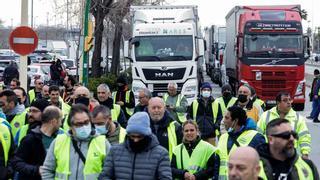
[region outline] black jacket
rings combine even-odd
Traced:
[[[269,145],[266,143],[262,144],[261,144],[256,148],[261,160],[262,160],[265,173],[269,180],[270,179],[278,179],[280,173],[287,173],[290,171],[289,175],[286,180],[292,180],[297,179],[298,175],[296,168],[294,166],[295,163],[298,158],[297,152],[292,158],[290,158],[284,161],[277,160],[273,158],[271,154],[269,149]],[[316,167],[311,160],[303,159],[310,167],[311,168],[313,172],[314,180],[319,180],[319,175]]]
[[[127,119],[123,110],[121,108],[119,116],[117,118],[117,122],[122,126],[120,127],[126,128],[127,124]],[[114,108],[114,106],[113,99],[111,98],[106,99],[108,100],[101,102],[100,100],[99,103],[101,105],[103,105],[109,108],[110,110]]]
[[[12,161],[13,167],[15,171],[19,172],[19,180],[26,179],[31,180],[37,180],[37,179],[41,180],[41,177],[39,173],[39,167],[42,166],[46,156],[46,151],[42,142],[42,134],[40,131],[39,125],[38,127],[30,131],[30,133],[21,141],[20,145],[17,150],[16,149],[15,155]]]
[[[7,85],[9,85],[12,79],[15,78],[19,79],[19,72],[16,66],[12,64],[7,67],[5,69],[3,73],[4,79],[4,83]]]
[[[213,179],[218,179],[219,175],[220,159],[219,155],[218,155],[215,153],[213,153],[209,159],[207,163],[207,168],[198,172],[194,174],[196,178],[201,180],[208,179],[214,177]],[[176,157],[174,154],[172,155],[171,166],[172,174],[173,178],[184,179],[184,173],[188,171],[180,169],[177,168],[176,160]],[[202,139],[198,138],[195,142],[191,143],[184,143],[184,145],[186,148],[188,152],[188,153],[190,157],[193,151],[200,141]]]
[[[150,123],[153,134],[155,134],[159,141],[160,145],[167,149],[169,152],[169,144],[167,127],[168,127],[170,123],[174,121],[167,111],[166,111],[163,118],[158,122],[156,123],[150,119]],[[182,129],[181,125],[177,122],[175,120],[175,124],[176,130],[175,129],[177,140],[177,145],[181,143],[183,135],[182,134]]]
[[[129,117],[131,116],[127,113],[126,108],[132,108],[132,110],[135,106],[135,98],[133,92],[129,90],[120,90],[116,91],[115,103],[116,102],[120,101],[124,102],[124,105],[122,106],[121,107],[123,111],[124,112],[127,119],[131,118]],[[129,102],[127,103],[125,99],[126,99],[125,96],[127,91],[130,91]]]
[[[215,130],[220,127],[214,123],[214,118],[212,106],[214,99],[212,98],[210,98],[206,105],[202,98],[198,98],[197,100],[199,104],[196,115],[196,121],[199,127],[199,129],[201,133],[201,138],[204,139],[215,137]],[[193,101],[188,110],[188,114],[187,118],[189,119],[193,119]]]

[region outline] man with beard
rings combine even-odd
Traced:
[[[288,180],[297,179],[310,179],[319,180],[319,175],[317,169],[311,160],[305,159],[300,156],[296,151],[294,147],[294,140],[298,138],[298,136],[296,132],[292,130],[291,122],[289,120],[278,118],[270,122],[267,126],[266,130],[266,134],[268,139],[268,143],[262,144],[257,147],[257,150],[260,156],[262,166],[259,176],[264,179],[284,179]]]
[[[51,143],[55,138],[58,134],[62,134],[64,132],[59,129],[61,125],[61,121],[63,117],[60,109],[54,106],[48,106],[43,112],[40,118],[41,120],[41,125],[38,126],[31,130],[29,134],[22,140],[18,148],[12,161],[13,166],[15,170],[19,173],[17,178],[20,180],[27,179],[25,180],[31,179],[36,180],[41,179],[40,172],[40,167],[42,166],[45,159],[46,153]],[[36,107],[31,107],[32,109]]]
[[[97,94],[98,100],[100,105],[103,105],[107,107],[111,110],[111,115],[112,121],[115,121],[118,122],[124,129],[126,126],[127,121],[123,111],[120,106],[121,105],[115,104],[114,105],[113,99],[109,96],[111,96],[111,93],[108,85],[106,84],[100,84],[97,88]]]
[[[64,78],[63,85],[64,83],[64,88],[63,97],[62,97],[64,102],[69,104],[70,103],[72,99],[71,100],[71,96],[73,92],[73,87],[76,82],[74,78],[72,77],[74,76],[68,75]]]
[[[49,86],[46,84],[45,84],[42,89],[41,94],[43,99],[48,100],[50,99],[49,92]]]
[[[157,179],[168,180],[172,179],[169,157],[168,152],[165,148],[161,147],[157,138],[151,131],[150,126],[150,120],[146,112],[138,112],[133,115],[129,120],[126,130],[127,131],[127,135],[124,143],[117,145],[112,146],[110,152],[106,158],[104,162],[104,166],[101,174],[100,175],[99,179],[135,179],[139,180],[146,179]]]
[[[292,109],[292,100],[290,94],[287,92],[279,92],[277,96],[276,97],[276,101],[277,105],[271,109],[263,113],[260,119],[257,124],[257,130],[262,133],[266,135],[266,129],[267,125],[275,119],[279,118],[286,119],[288,120],[293,128],[294,131],[298,133],[298,137],[295,142],[295,146],[302,155],[303,158],[308,158],[308,156],[311,150],[311,136],[307,127],[305,118],[301,115]]]
[[[47,106],[49,106],[49,102],[47,100],[41,99],[36,99],[36,100],[32,102],[29,109],[28,118],[28,124],[23,125],[18,131],[15,136],[15,138],[14,140],[16,145],[19,145],[21,141],[30,131],[32,129],[40,125],[41,123],[41,117],[42,113]]]

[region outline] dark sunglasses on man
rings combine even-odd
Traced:
[[[288,140],[289,138],[290,140],[291,135],[295,138],[293,139],[298,139],[298,134],[294,131],[287,131],[277,134],[273,134],[270,136],[277,137]]]

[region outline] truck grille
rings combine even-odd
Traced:
[[[281,80],[279,81],[275,81],[265,80],[263,81],[262,82],[262,89],[281,89],[286,87],[286,81]]]
[[[163,94],[167,92],[167,89],[168,83],[163,83],[161,84],[154,84],[153,96],[158,96],[162,97]],[[177,91],[179,93],[180,93],[182,89],[183,83],[177,83],[178,86]]]
[[[176,69],[161,70],[157,69],[142,69],[143,72],[146,79],[147,80],[179,80],[183,79],[186,69],[187,68],[178,68]]]

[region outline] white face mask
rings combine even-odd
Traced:
[[[211,91],[202,91],[202,93],[201,93],[203,97],[207,98],[211,96]]]
[[[108,130],[105,125],[99,125],[101,126],[96,125],[95,127],[96,133],[100,135],[104,135],[108,133]]]
[[[91,132],[91,125],[90,123],[87,125],[85,125],[81,127],[75,128],[76,133],[76,137],[80,139],[80,140],[84,140],[88,138],[90,136]]]

